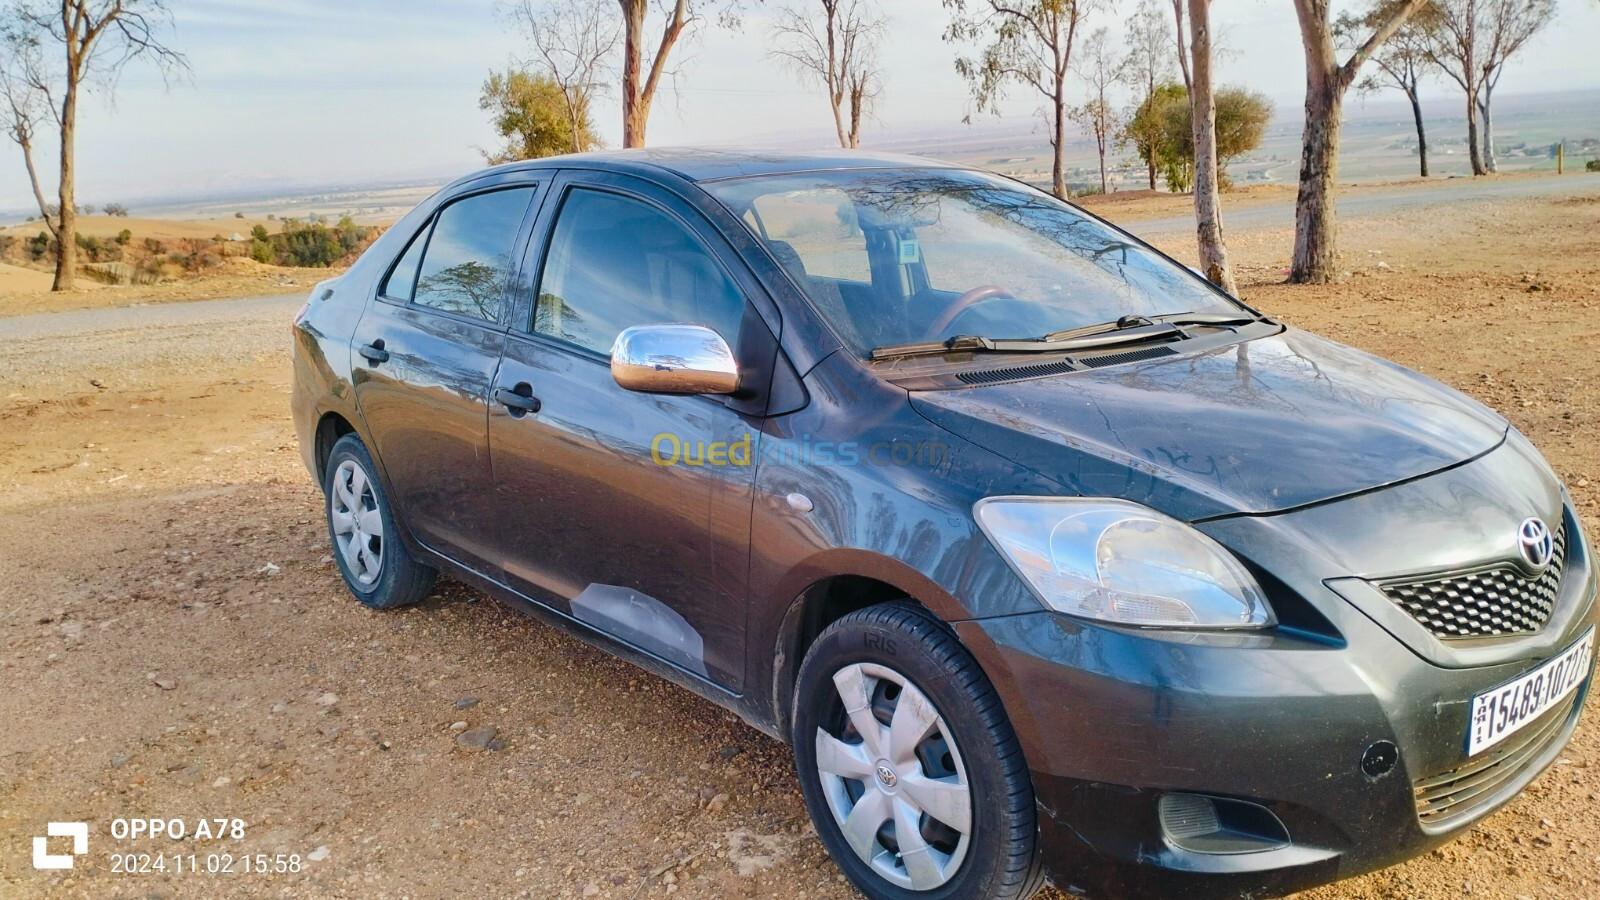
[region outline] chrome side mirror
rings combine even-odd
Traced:
[[[618,385],[633,391],[676,394],[731,394],[738,389],[740,380],[738,365],[727,342],[714,329],[694,324],[658,324],[631,327],[622,331],[615,340],[611,353],[611,372]]]

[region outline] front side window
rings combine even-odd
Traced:
[[[743,295],[701,242],[676,218],[642,201],[597,190],[574,189],[563,204],[550,240],[535,307],[533,330],[601,354],[608,354],[618,333],[629,326],[686,322],[708,326],[734,344],[744,307]]]
[[[470,196],[446,206],[435,218],[430,234],[427,230],[416,238],[386,280],[384,296],[411,300],[414,304],[492,322],[498,320],[511,270],[511,254],[534,191],[533,187],[503,190]],[[402,291],[413,275],[415,287],[408,298]]]
[[[1025,338],[1137,316],[1177,313],[1239,313],[1238,307],[1187,271],[1055,198],[997,177],[959,170],[895,169],[830,172],[731,179],[706,185],[707,189],[751,228],[846,341],[863,356],[873,348],[970,335],[997,338]]]

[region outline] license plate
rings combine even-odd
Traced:
[[[1592,656],[1595,630],[1592,626],[1579,640],[1554,658],[1514,680],[1474,697],[1467,739],[1467,756],[1474,756],[1511,736],[1573,693],[1587,676]]]

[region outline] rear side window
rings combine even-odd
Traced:
[[[690,323],[711,327],[732,344],[736,342],[745,302],[741,292],[697,237],[674,217],[642,201],[594,190],[575,189],[565,199],[552,235],[538,291],[533,330],[605,355],[623,328],[645,324]]]
[[[489,321],[498,320],[511,270],[511,254],[534,188],[517,188],[470,196],[446,206],[435,218],[430,231],[425,229],[413,242],[389,276],[384,287],[385,296],[408,300],[417,305]],[[414,290],[407,291],[406,284],[414,278]]]
[[[415,236],[399,261],[386,278],[380,290],[382,296],[409,303],[413,295],[418,268],[431,228],[431,223]]]

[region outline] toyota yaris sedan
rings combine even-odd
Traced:
[[[423,600],[441,570],[722,705],[793,748],[799,783],[820,839],[853,884],[871,898],[1027,897],[1045,881],[1097,896],[1278,894],[1389,865],[1448,840],[1514,797],[1563,750],[1591,683],[1597,579],[1570,497],[1533,446],[1490,409],[1419,374],[1264,317],[1118,228],[1029,187],[982,172],[899,156],[655,150],[564,157],[502,166],[459,179],[401,219],[342,277],[319,285],[295,321],[293,411],[306,464],[323,489],[335,561],[357,599],[380,610]]]

